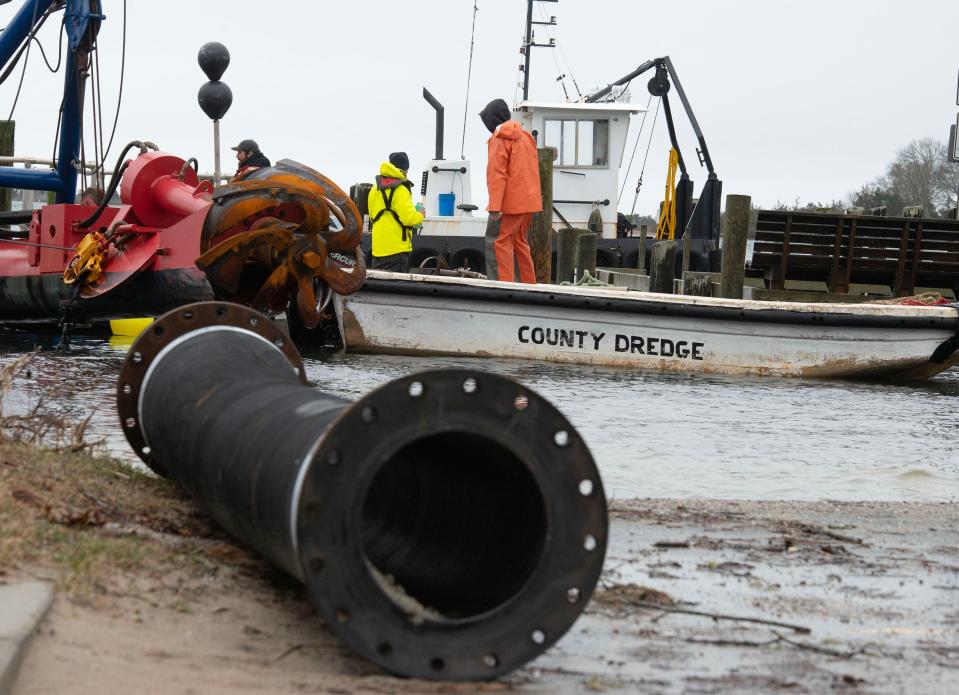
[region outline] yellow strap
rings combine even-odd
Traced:
[[[675,184],[678,162],[678,153],[676,149],[670,148],[669,159],[666,181],[664,202],[661,210],[657,228],[656,239],[675,239],[676,217]]]

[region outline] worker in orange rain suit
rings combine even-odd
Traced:
[[[536,284],[536,276],[527,237],[533,214],[542,210],[542,205],[536,144],[531,135],[523,130],[519,122],[511,120],[510,109],[504,100],[498,99],[489,103],[480,113],[483,123],[493,135],[488,141],[487,179],[489,198],[488,209],[491,221],[500,221],[498,236],[493,237],[494,225],[487,229],[486,254],[487,275],[491,278],[506,281],[514,281],[514,259],[518,268],[521,283]]]

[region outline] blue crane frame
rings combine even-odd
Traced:
[[[63,93],[62,111],[56,169],[49,171],[0,166],[0,187],[4,187],[56,192],[56,203],[71,203],[75,202],[81,141],[84,93],[89,64],[87,60],[101,22],[106,18],[101,12],[101,2],[97,0],[66,0],[63,20],[68,41]],[[27,0],[0,34],[0,65],[6,65],[26,41],[31,40],[36,27],[51,7],[60,4],[57,0]]]

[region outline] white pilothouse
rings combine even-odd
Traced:
[[[619,170],[622,163],[631,116],[645,112],[645,108],[622,101],[594,103],[571,102],[565,103],[523,101],[514,110],[514,119],[520,122],[525,130],[533,134],[538,146],[554,148],[553,183],[554,224],[586,228],[594,211],[599,211],[602,218],[602,238],[616,239],[617,223],[616,201],[619,187]],[[422,237],[483,237],[488,219],[473,202],[471,191],[473,164],[467,159],[441,159],[430,160],[424,173],[423,202],[429,214],[423,224]],[[485,163],[476,175],[485,178]]]

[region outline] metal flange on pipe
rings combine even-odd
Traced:
[[[307,384],[302,360],[288,337],[265,316],[234,303],[210,302],[182,307],[161,317],[133,344],[120,375],[117,394],[121,424],[131,446],[154,472],[177,481],[224,529],[302,582],[327,625],[354,649],[396,675],[433,679],[488,680],[525,664],[558,640],[581,614],[599,578],[605,553],[608,527],[606,501],[600,477],[586,444],[565,417],[543,397],[507,378],[475,369],[430,371],[398,379],[351,403]]]

